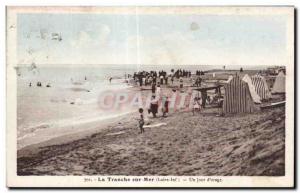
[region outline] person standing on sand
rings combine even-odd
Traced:
[[[171,80],[172,86],[174,81],[174,76],[171,76]]]
[[[160,77],[160,84],[163,85],[163,80],[164,78],[162,74]]]
[[[152,89],[152,94],[155,94],[156,90],[156,85],[154,81],[152,84],[151,91]]]
[[[138,77],[139,85],[140,87],[143,86],[143,82],[142,75],[140,73]]]
[[[151,99],[150,105],[150,109],[152,113],[154,118],[156,118],[156,116],[158,108],[158,102],[154,94]]]
[[[164,96],[162,102],[163,107],[162,108],[163,113],[163,117],[166,117],[167,112],[168,114],[168,109],[169,101],[167,96]]]
[[[165,79],[165,85],[168,85],[168,76],[166,74]]]
[[[146,86],[147,86],[146,83],[146,78],[145,75],[142,79],[142,84]]]
[[[201,91],[202,105],[201,103],[202,108],[205,108],[207,97],[207,90],[203,90]]]
[[[183,86],[183,78],[181,76],[179,81],[180,83],[180,87],[182,90]]]
[[[218,113],[217,117],[224,116],[223,109],[223,105],[224,99],[220,97],[218,97],[218,102],[217,100],[218,104],[219,114]]]
[[[158,82],[155,94],[158,100],[160,99],[162,91],[159,83]]]
[[[139,123],[140,133],[144,133],[144,126],[143,128],[144,124],[144,119],[143,108],[139,108],[139,117],[140,115],[139,119]]]
[[[201,87],[202,79],[199,75],[198,80],[198,87]]]
[[[200,112],[200,104],[199,97],[195,97],[194,99],[193,106],[193,115],[194,115],[196,111],[199,112]]]
[[[148,80],[148,83],[151,84],[152,84],[153,80],[151,75]]]
[[[112,77],[110,77],[109,80],[110,84],[112,80]]]

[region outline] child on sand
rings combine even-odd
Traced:
[[[164,117],[166,117],[166,115],[168,112],[168,106],[169,104],[168,97],[164,96],[162,102],[163,107],[162,105],[163,118]]]
[[[144,123],[144,121],[143,108],[139,108],[139,115],[140,117],[138,121],[139,121],[139,123],[140,133],[144,133],[144,127],[143,129]]]
[[[163,85],[163,80],[164,78],[161,74],[160,79],[160,84]]]
[[[223,109],[223,105],[224,99],[220,97],[218,97],[218,102],[219,114],[216,116],[220,117],[218,116],[224,116]]]
[[[157,86],[155,95],[159,98],[161,95],[161,88],[159,83]]]
[[[193,106],[193,115],[195,114],[195,110],[196,111],[200,112],[200,104],[199,97],[195,97],[194,99]]]
[[[183,86],[183,78],[181,76],[179,81],[180,83],[180,87],[182,90]]]

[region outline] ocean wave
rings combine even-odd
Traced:
[[[78,125],[102,121],[115,118],[129,114],[135,111],[127,111],[122,113],[106,115],[104,114],[95,114],[91,116],[80,116],[61,120],[57,120],[46,123],[38,124],[34,126],[23,127],[23,128],[18,127],[18,133],[21,135],[16,139],[21,140],[35,136],[37,132],[43,130],[43,129],[60,128],[72,126],[76,126]],[[78,132],[81,130],[73,130],[73,132]]]

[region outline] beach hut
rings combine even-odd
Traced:
[[[250,93],[248,84],[240,79],[238,76],[236,76],[232,78],[230,82],[224,85],[225,91],[225,93],[223,105],[223,113],[227,114],[228,113],[249,113],[254,112],[255,108],[254,103],[253,101]]]
[[[255,89],[255,87],[252,83],[252,81],[249,75],[247,74],[246,73],[242,80],[248,84],[249,89],[252,99],[255,103],[261,103],[260,97],[257,93]]]
[[[286,93],[285,92],[285,76],[283,72],[281,71],[277,76],[275,80],[275,82],[272,90],[272,94]]]
[[[231,74],[228,78],[229,79],[226,81],[224,82],[229,83],[233,78],[233,76]]]
[[[255,75],[251,77],[252,83],[255,87],[255,90],[258,95],[259,95],[261,100],[268,100],[271,96],[271,94],[267,83],[265,78],[263,76],[256,74],[258,75]]]

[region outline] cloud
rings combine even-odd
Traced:
[[[127,41],[130,49],[131,61],[135,62],[138,61],[142,64],[165,64],[178,65],[191,64],[201,65],[205,64],[216,65],[269,65],[282,65],[286,60],[285,53],[268,54],[269,50],[260,49],[251,51],[243,50],[234,49],[229,47],[223,46],[224,43],[211,39],[198,39],[194,32],[187,33],[179,32],[173,32],[168,34],[164,34],[159,36],[143,36],[141,35],[128,37]],[[137,50],[137,42],[139,42],[140,48],[139,53]]]
[[[161,35],[162,36],[144,36],[140,35],[128,37],[127,41],[130,48],[130,51],[134,52],[133,56],[138,57],[140,54],[140,62],[144,64],[181,64],[187,61],[188,59],[185,61],[183,57],[185,54],[185,52],[190,52],[191,46],[196,43],[193,43],[193,37],[189,34],[184,34],[177,32],[173,32],[173,33]],[[140,49],[138,53],[138,49],[138,44]]]
[[[285,51],[278,52],[279,48],[270,52],[269,46],[262,46],[258,47],[257,38],[247,35],[248,39],[237,36],[230,36],[230,34],[219,34],[217,30],[210,31],[201,23],[193,19],[184,25],[184,30],[175,28],[170,31],[163,30],[155,24],[151,25],[147,25],[147,31],[140,30],[141,33],[137,35],[135,30],[130,28],[115,26],[111,29],[109,25],[94,22],[88,23],[78,31],[72,30],[61,43],[53,42],[46,45],[44,40],[39,39],[38,41],[32,38],[28,39],[24,37],[25,45],[35,46],[40,52],[34,54],[29,56],[25,50],[20,52],[19,60],[23,63],[29,63],[34,60],[37,63],[52,63],[81,64],[132,64],[136,63],[145,64],[169,64],[174,65],[197,64],[226,65],[235,64],[239,65],[260,64],[284,64],[287,57]],[[265,45],[271,45],[272,36],[263,38]],[[68,49],[68,53],[63,51]],[[252,48],[253,45],[257,47]]]
[[[101,24],[99,27],[91,29],[87,28],[78,32],[77,36],[76,36],[70,40],[70,45],[75,48],[80,49],[80,48],[85,49],[93,49],[97,47],[98,46],[106,46],[108,41],[109,36],[111,32],[111,30],[108,25]]]
[[[92,41],[90,40],[92,40],[89,34],[87,34],[89,33],[85,31],[81,31],[77,34],[79,35],[74,39],[71,39],[70,42],[71,46],[77,48],[84,47],[82,46],[89,45]]]
[[[106,25],[102,25],[99,27],[99,31],[98,38],[101,44],[102,42],[102,44],[106,43],[106,42],[108,39],[111,32],[111,29]]]

